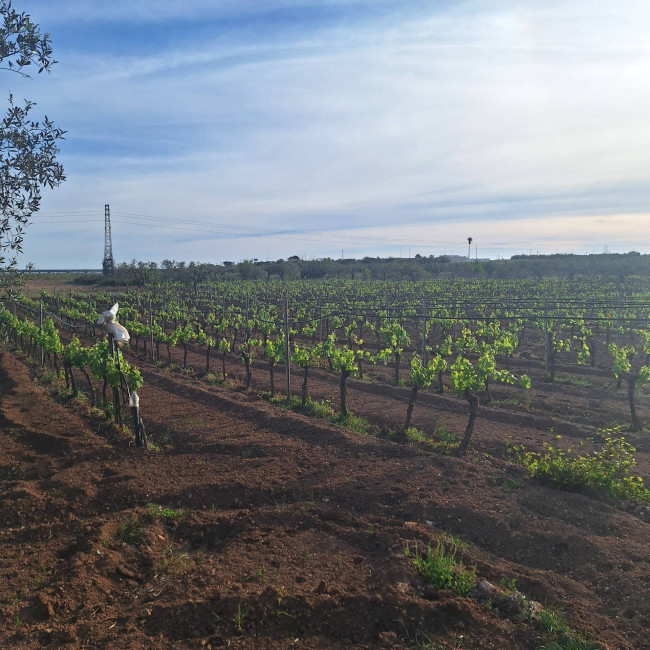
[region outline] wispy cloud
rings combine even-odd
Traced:
[[[650,163],[650,132],[646,126],[650,89],[647,84],[650,50],[643,26],[650,26],[650,6],[634,1],[615,7],[603,2],[552,2],[525,8],[513,2],[476,3],[270,2],[99,3],[82,18],[81,3],[61,0],[55,13],[51,3],[25,2],[57,42],[56,26],[64,33],[59,65],[51,78],[19,86],[70,132],[62,156],[69,176],[65,186],[48,195],[42,211],[102,209],[105,202],[124,212],[303,231],[385,233],[413,233],[413,246],[430,241],[423,254],[442,252],[434,237],[422,237],[422,229],[446,230],[445,241],[458,241],[456,252],[464,253],[467,228],[481,226],[491,237],[493,255],[526,250],[544,233],[554,233],[560,249],[605,245],[606,234],[650,251],[650,237],[638,237],[639,218],[650,198],[646,170]],[[214,239],[203,246],[206,234],[162,228],[144,239],[132,238],[133,222],[115,252],[120,259],[192,258],[205,249],[202,259],[265,257],[253,247],[267,248],[269,257],[285,257],[295,240]],[[115,48],[97,50],[85,35],[104,25],[116,32],[136,24],[148,46],[115,36]],[[52,226],[31,227],[25,256],[52,267],[57,261],[46,243]],[[586,237],[565,236],[569,216],[581,225],[601,214],[603,227],[587,229]],[[332,252],[325,237],[314,236],[303,251],[314,256]],[[361,254],[391,249],[384,241],[368,242]],[[84,265],[101,258],[101,240]],[[60,223],[60,230],[84,231],[83,225]],[[180,20],[187,29],[173,31]]]
[[[270,0],[266,2],[255,0],[168,0],[164,2],[157,0],[112,0],[108,2],[101,0],[86,0],[82,3],[71,0],[63,0],[55,5],[49,0],[23,0],[26,9],[41,21],[54,25],[65,25],[71,22],[86,24],[117,23],[121,25],[136,23],[156,24],[174,21],[178,24],[193,21],[240,19],[250,21],[258,18],[278,15],[285,21],[295,21],[296,17],[311,16],[323,16],[324,12],[342,13],[347,16],[354,12],[362,11],[403,13],[414,7],[431,7],[431,2],[409,0],[397,11],[393,0],[319,0],[315,2],[308,0]],[[443,8],[447,2],[437,2],[438,8]]]

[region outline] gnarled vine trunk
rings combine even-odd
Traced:
[[[409,428],[414,407],[417,398],[418,392],[418,388],[417,384],[414,384],[411,391],[404,427],[405,430]]]
[[[350,374],[348,370],[341,370],[340,387],[340,397],[341,413],[343,417],[347,417],[348,415],[346,400],[346,381],[349,375]]]
[[[467,426],[463,439],[458,449],[457,454],[460,457],[464,456],[472,434],[475,420],[476,419],[478,404],[478,396],[469,390],[465,390],[464,396],[468,401],[470,408],[469,420]]]

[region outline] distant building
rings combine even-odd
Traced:
[[[491,261],[490,258],[468,258],[467,256],[455,255],[447,255],[445,256],[450,263],[460,263],[477,262],[475,261],[482,262],[487,262]]]

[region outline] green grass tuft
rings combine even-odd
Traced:
[[[343,426],[359,433],[369,433],[371,429],[370,423],[363,418],[349,414],[345,417],[332,406],[330,402],[326,401],[320,402],[308,398],[303,406],[300,398],[293,395],[289,401],[284,397],[275,397],[270,400],[272,403],[282,408],[311,417],[323,419],[329,422]]]
[[[149,513],[152,517],[155,516],[159,516],[165,519],[171,519],[183,516],[183,510],[179,509],[175,510],[170,508],[164,508],[160,505],[150,503],[148,505],[149,509]]]
[[[569,627],[563,615],[562,615],[544,606],[539,615],[539,622],[543,629],[545,638],[542,644],[538,648],[538,650],[601,650],[602,646],[590,639],[587,635],[579,633]]]
[[[133,515],[123,522],[123,523],[118,530],[116,536],[118,540],[131,546],[139,546],[144,541],[145,535],[144,529],[142,523],[137,516]]]
[[[468,594],[476,582],[477,577],[475,569],[468,569],[457,557],[460,544],[452,537],[446,537],[443,543],[442,539],[438,540],[435,546],[428,545],[425,554],[421,554],[416,542],[411,562],[417,570],[430,584],[439,589],[451,589],[457,594],[464,597]],[[406,546],[404,555],[411,557],[410,547]]]

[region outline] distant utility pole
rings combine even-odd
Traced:
[[[102,267],[104,275],[111,275],[114,270],[114,263],[112,251],[111,226],[110,225],[110,207],[107,203],[105,206],[105,231],[104,254],[103,264]]]

